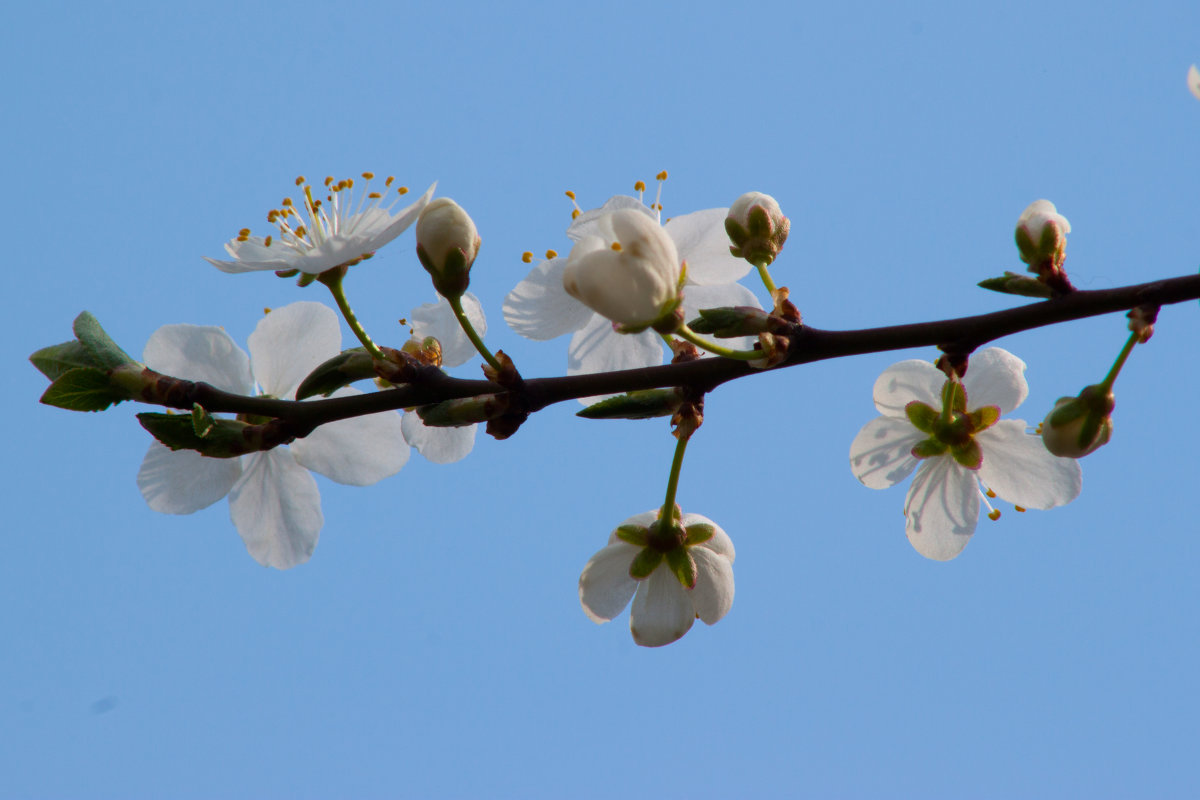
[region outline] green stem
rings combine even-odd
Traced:
[[[1109,392],[1125,362],[1139,338],[1137,333],[1133,333],[1125,344],[1123,348],[1106,377],[1100,385],[1102,391]]]
[[[685,434],[681,428],[678,438],[667,487],[666,496],[659,518],[669,524],[674,520],[673,514],[676,496],[685,450],[690,437],[690,433]]]
[[[776,292],[776,288],[768,269],[768,263],[765,262],[761,263],[752,262],[756,268],[761,279],[765,287],[771,295],[773,300]]]
[[[767,353],[757,350],[741,351],[724,347],[701,337],[693,331],[684,323],[675,332],[678,336],[707,351],[726,358],[748,361],[765,358]]]
[[[334,269],[322,274],[318,280],[328,287],[337,305],[348,325],[373,359],[385,360],[385,356],[367,333],[350,306],[343,287],[344,269]]]
[[[489,365],[498,372],[502,371],[502,366],[486,346],[473,327],[462,308],[461,295],[446,298],[461,327],[472,343],[475,348]]]

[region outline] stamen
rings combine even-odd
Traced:
[[[1022,513],[1026,512],[1026,508],[1019,506],[1014,505],[1014,509],[1018,512]]]
[[[574,209],[571,215],[573,220],[577,218],[581,215],[582,212],[578,209]]]
[[[611,249],[618,252],[622,250],[621,243],[614,241],[611,246]]]
[[[997,497],[996,493],[992,490],[989,488],[986,492],[987,497],[991,498],[993,499]]]
[[[390,187],[394,181],[394,176],[389,176],[385,181],[385,188],[390,188]]]
[[[638,192],[644,192],[646,189],[646,185],[643,181],[639,180],[634,183],[634,190]]]
[[[271,246],[272,242],[272,237],[273,236],[269,235],[265,238],[264,242],[264,246],[269,247]]]
[[[332,183],[333,183],[334,179],[332,176],[327,176],[324,181],[324,185],[329,188]]]
[[[545,255],[548,260],[558,257],[558,252],[552,249],[548,249],[545,254]]]
[[[988,515],[990,520],[995,521],[999,519],[1002,513],[997,509],[993,509]]]
[[[533,255],[531,251],[526,251],[522,253],[521,258],[523,262],[527,264],[532,262],[533,258]]]
[[[299,186],[303,185],[306,181],[305,177],[302,174],[295,179],[295,186]]]
[[[370,172],[364,172],[361,174],[364,179],[369,180],[373,179],[375,177],[374,173]]]
[[[406,195],[409,191],[408,187],[402,186],[397,189],[399,195]]]

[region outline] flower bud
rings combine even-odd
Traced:
[[[1048,451],[1059,457],[1082,458],[1108,442],[1112,432],[1111,413],[1116,404],[1111,391],[1104,391],[1098,384],[1084,388],[1078,397],[1066,397],[1058,399],[1054,408],[1046,417],[1041,428],[1043,442]]]
[[[455,297],[462,295],[469,285],[469,272],[481,245],[481,239],[470,216],[452,199],[443,197],[434,200],[422,210],[416,225],[417,252],[419,260],[432,277],[436,289],[442,296]]]
[[[742,258],[756,265],[769,265],[777,257],[789,234],[790,220],[785,216],[776,200],[771,196],[758,192],[748,192],[738,198],[729,210],[725,223],[726,231],[733,243],[730,249],[733,256]]]
[[[571,250],[562,278],[564,289],[572,296],[596,312],[618,324],[624,332],[635,333],[657,324],[672,316],[681,301],[682,270],[674,243],[661,225],[643,212],[622,208],[597,221],[602,235],[585,236]]]
[[[1066,235],[1071,229],[1068,220],[1057,212],[1055,205],[1048,200],[1040,199],[1030,204],[1020,216],[1015,233],[1015,237],[1021,259],[1030,266],[1031,270],[1039,272],[1044,265],[1056,269],[1061,266],[1065,258]]]

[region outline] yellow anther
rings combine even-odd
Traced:
[[[573,191],[569,190],[568,189],[565,193],[566,196],[571,199],[574,200],[576,199],[576,195]]]
[[[293,204],[292,198],[288,197],[282,201],[281,205],[286,208],[290,208]]]
[[[243,242],[247,241],[249,237],[245,235],[240,235],[235,239],[239,242]]]
[[[397,189],[399,195],[406,195],[409,191],[408,187],[402,186]]]
[[[268,213],[267,218],[268,223],[274,224],[278,218],[280,212],[273,210]]]
[[[989,519],[995,521],[999,519],[1001,515],[1001,511],[997,509],[993,509],[988,515]]]
[[[614,241],[611,246],[611,249],[618,252],[622,250],[621,243]]]
[[[272,237],[273,236],[269,235],[265,238],[264,242],[264,246],[269,247],[271,246],[272,242]]]
[[[389,176],[385,181],[385,187],[390,187],[391,185],[394,181],[394,176]]]
[[[572,212],[572,219],[576,219],[579,215],[580,217],[581,211],[578,209],[574,209]]]
[[[324,181],[324,186],[328,187],[333,183],[334,179],[332,176],[327,176]]]
[[[668,175],[667,171],[663,170],[656,175],[656,180],[660,181],[664,181],[667,179]]]
[[[558,253],[552,249],[547,249],[545,256],[548,259],[552,259],[558,257]]]
[[[662,211],[664,207],[661,203],[659,203],[654,206],[657,210]]]
[[[264,315],[269,315],[267,314],[271,313],[272,309],[268,307],[264,307],[263,310]]]
[[[533,259],[533,255],[531,251],[526,251],[522,253],[521,259],[525,263],[531,263]]]
[[[383,196],[377,192],[372,192],[368,194],[368,198],[373,199],[379,199]],[[318,203],[319,206],[319,200]]]
[[[302,225],[295,229],[295,235],[300,238],[303,238],[307,233],[305,226]]]
[[[346,183],[347,188],[352,188],[354,184],[354,180],[351,178],[349,178],[344,181],[345,185]]]
[[[644,192],[646,189],[646,185],[643,181],[639,180],[634,183],[634,190],[640,192]]]
[[[239,236],[248,236],[251,232],[249,228],[244,228],[239,231]]]
[[[1018,512],[1024,513],[1026,510],[1026,508],[1019,506],[1014,506],[1015,510]]]
[[[1043,428],[1044,422],[1039,422],[1036,429],[1035,433],[1040,436],[1043,432]]]
[[[370,172],[363,172],[361,175],[364,179],[369,180],[373,179],[375,177],[374,173]]]
[[[996,493],[992,490],[990,489],[991,488],[987,489],[986,494],[988,498],[993,499],[997,497]]]
[[[302,174],[295,179],[295,185],[300,186],[304,184],[306,179]]]

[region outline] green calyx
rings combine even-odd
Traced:
[[[690,589],[695,586],[697,567],[688,549],[709,540],[716,532],[712,525],[701,523],[684,528],[675,519],[668,525],[662,525],[658,520],[645,527],[636,525],[623,525],[615,531],[617,539],[642,548],[632,561],[629,573],[634,580],[645,580],[665,561],[667,566],[684,587]]]
[[[945,381],[942,392],[943,407],[940,412],[927,404],[915,400],[905,405],[905,414],[914,427],[930,436],[916,444],[910,452],[918,459],[935,457],[949,453],[960,465],[969,469],[978,469],[982,463],[982,451],[975,439],[975,435],[995,424],[1001,415],[998,406],[983,406],[970,412],[966,410],[967,396],[962,384],[957,381]]]

